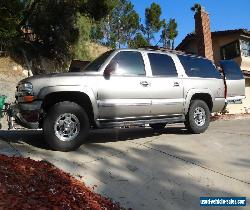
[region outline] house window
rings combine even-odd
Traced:
[[[221,57],[222,60],[227,60],[232,59],[236,57],[240,56],[240,50],[239,41],[237,40],[221,47],[220,49]]]
[[[242,51],[242,55],[246,57],[250,56],[250,41],[242,40],[240,40],[241,50]]]

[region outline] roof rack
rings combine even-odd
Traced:
[[[185,54],[184,52],[170,49],[162,47],[156,46],[147,46],[143,47],[139,47],[138,49],[140,49],[152,51],[158,51],[165,52],[169,52],[177,54]]]
[[[142,50],[157,51],[164,52],[168,52],[173,53],[179,55],[183,55],[193,57],[200,58],[208,60],[207,58],[193,54],[186,53],[182,51],[174,50],[170,49],[157,46],[147,46],[143,47],[140,47],[137,49]]]

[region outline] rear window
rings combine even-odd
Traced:
[[[225,78],[228,80],[239,80],[244,79],[244,77],[241,70],[239,66],[235,61],[231,60],[226,60],[228,61],[220,61],[220,64],[222,68],[225,75]]]
[[[175,66],[175,65],[171,57],[167,55],[164,54],[148,53],[148,55],[150,62],[152,71],[152,75],[155,76],[162,76],[173,77],[177,76],[177,72]]]
[[[178,57],[184,68],[186,73],[189,77],[194,77],[211,78],[215,78],[220,79],[221,77],[220,73],[219,72],[215,67],[212,62],[206,59],[199,58],[195,57],[180,55],[178,55]]]

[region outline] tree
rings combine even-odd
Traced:
[[[167,48],[171,48],[174,49],[174,42],[175,38],[178,36],[177,25],[177,24],[175,20],[176,19],[170,18],[169,23],[166,23],[165,19],[164,21],[163,28],[161,36],[161,42],[163,43],[163,47]]]
[[[149,44],[151,40],[154,39],[154,34],[158,32],[161,28],[163,26],[164,22],[160,20],[161,13],[161,9],[160,5],[156,4],[157,3],[152,3],[150,7],[145,9],[145,26],[143,26],[143,31],[146,36],[148,42]]]
[[[91,60],[91,56],[89,55],[87,43],[88,44],[90,40],[90,35],[91,31],[92,21],[88,16],[83,16],[85,15],[78,14],[77,17],[76,25],[78,29],[79,35],[79,37],[75,44],[74,44],[72,48],[73,54],[74,59],[87,60]]]
[[[201,9],[201,5],[199,3],[195,3],[194,6],[191,7],[191,11],[195,12],[196,13],[200,11]]]
[[[168,33],[168,30],[166,21],[164,18],[163,23],[163,29],[161,35],[161,42],[163,43],[163,47],[166,48],[170,48],[169,31]]]
[[[174,41],[177,36],[178,36],[177,23],[175,20],[176,19],[170,18],[170,20],[168,24],[169,39],[170,39],[172,43],[171,47],[172,45],[172,49],[174,49]]]
[[[148,42],[141,33],[138,32],[138,34],[137,32],[133,40],[131,40],[128,44],[130,48],[136,48],[149,46],[149,43]]]
[[[139,16],[135,10],[134,9],[134,5],[128,0],[118,0],[117,4],[110,14],[104,19],[97,24],[98,30],[95,25],[94,27],[93,25],[92,36],[94,40],[99,39],[100,41],[100,35],[103,35],[103,38],[101,42],[105,41],[105,44],[113,48],[119,48],[122,46],[120,45],[125,45],[132,40],[136,32],[138,31],[139,27]]]
[[[24,26],[28,28],[34,35],[30,40],[30,37],[26,38],[26,42],[32,50],[32,54],[36,57],[40,55],[42,56],[55,58],[59,61],[62,61],[70,57],[70,46],[76,42],[78,38],[79,32],[76,26],[76,10],[70,2],[66,1],[45,0],[43,1],[29,1],[26,6],[25,16],[23,20]]]
[[[83,20],[79,22],[79,16],[83,16],[92,19],[99,20],[109,13],[113,8],[114,3],[110,0],[65,0],[61,1],[57,0],[45,0],[41,1],[35,0],[12,0],[10,1],[22,2],[23,7],[20,13],[21,20],[17,22],[17,27],[21,33],[21,40],[18,46],[15,46],[16,54],[23,56],[24,53],[27,58],[27,60],[32,61],[33,65],[37,67],[38,69],[42,67],[40,58],[46,58],[55,63],[62,64],[62,66],[71,59],[74,54],[75,46],[76,43],[82,44],[83,39],[81,36],[79,41],[79,35],[84,36],[83,32],[89,36],[89,34],[85,29],[85,32],[82,29],[84,28],[79,24],[85,24]],[[9,4],[11,8],[13,5]],[[29,34],[27,37],[27,30]]]
[[[21,21],[22,13],[24,7],[24,3],[22,1],[18,0],[1,0],[0,3],[0,50],[6,49],[11,47],[16,41],[20,39],[21,35],[21,31],[19,25]]]

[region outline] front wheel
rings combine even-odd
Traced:
[[[43,123],[44,139],[51,148],[55,150],[62,151],[71,151],[76,149],[81,146],[88,134],[90,128],[88,116],[82,107],[75,103],[67,101],[63,101],[65,102],[60,102],[56,104],[50,108],[45,119]]]
[[[189,132],[196,134],[203,133],[208,128],[210,121],[210,111],[207,105],[204,101],[200,100],[193,100],[195,101],[191,101],[191,102],[188,113],[187,112],[186,118],[185,125]]]

